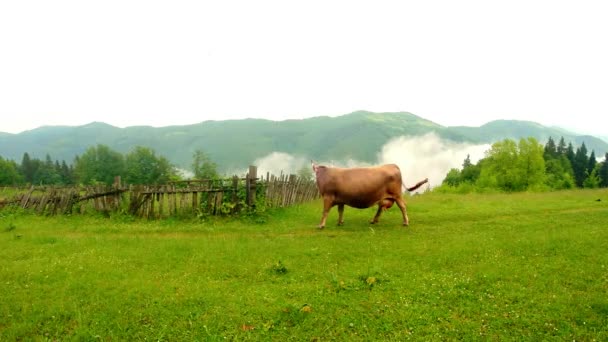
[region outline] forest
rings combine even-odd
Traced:
[[[144,184],[148,185],[163,184],[173,180],[179,180],[183,177],[179,173],[177,168],[170,163],[166,157],[159,155],[153,150],[147,147],[137,146],[130,152],[124,155],[102,144],[88,148],[82,155],[78,155],[74,158],[74,162],[68,165],[65,160],[54,160],[47,154],[45,160],[30,157],[28,153],[24,153],[21,163],[6,159],[0,156],[0,185],[5,186],[40,185],[92,185],[101,184],[112,185],[115,176],[121,176],[123,182],[130,184]],[[217,166],[203,150],[197,150],[193,155],[192,166],[192,177],[199,179],[209,179],[218,177]]]
[[[589,152],[584,142],[575,148],[571,142],[566,143],[563,137],[556,143],[551,136],[544,146],[534,138],[530,137],[518,141],[507,139],[494,143],[483,159],[473,164],[468,156],[464,161],[461,169],[451,169],[447,174],[442,185],[435,190],[445,192],[464,192],[494,190],[510,192],[521,191],[541,191],[580,188],[608,187],[608,164],[606,160],[607,154],[602,162],[598,162],[594,151]],[[65,160],[54,160],[47,154],[44,160],[30,157],[28,153],[24,153],[20,163],[0,157],[0,186],[41,185],[112,184],[115,176],[119,175],[126,184],[164,184],[172,180],[179,180],[185,177],[169,160],[148,147],[137,146],[125,155],[102,144],[88,148],[82,155],[77,155],[69,165]],[[198,179],[215,178],[219,177],[218,166],[203,150],[198,149],[192,154],[191,176]]]
[[[579,188],[589,188],[608,187],[608,152],[602,162],[598,162],[594,152],[589,153],[584,142],[575,149],[572,143],[566,143],[563,137],[556,143],[551,136],[543,147],[535,138],[521,139],[517,142],[507,139],[494,143],[483,158],[476,163],[472,163],[469,156],[464,160],[461,169],[451,169],[446,176],[441,186],[435,190],[447,192],[462,192],[481,191],[489,189],[509,192],[520,191],[540,191]]]

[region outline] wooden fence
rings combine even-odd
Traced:
[[[5,188],[0,193],[0,209],[7,206],[17,206],[25,209],[32,210],[39,214],[45,214],[50,215],[63,214],[82,213],[93,210],[99,212],[106,213],[119,210],[123,201],[121,194],[125,192],[126,189],[114,187],[102,186],[76,187],[33,186],[26,189],[20,188]],[[12,194],[7,199],[2,195],[7,193]]]
[[[309,201],[319,197],[314,181],[299,178],[294,175],[286,175],[274,176],[269,174],[258,179],[256,167],[250,167],[249,172],[245,178],[234,177],[225,179],[205,180],[192,180],[173,182],[164,185],[142,186],[121,186],[119,181],[113,186],[67,187],[48,187],[12,188],[0,191],[0,208],[7,206],[16,206],[47,215],[82,213],[92,211],[107,214],[122,211],[132,215],[150,219],[155,219],[176,216],[199,215],[203,214],[214,215],[231,214],[246,209],[254,209],[257,205],[269,208],[284,207]],[[9,194],[6,198],[3,194]]]
[[[298,177],[295,174],[275,176],[267,174],[265,181],[262,178],[262,183],[264,187],[266,206],[275,208],[278,207],[285,207],[293,204],[304,203],[319,197],[319,193],[315,182],[311,180]]]

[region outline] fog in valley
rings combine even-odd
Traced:
[[[490,144],[476,145],[465,143],[459,143],[448,140],[442,139],[434,133],[430,133],[422,136],[410,137],[399,137],[391,140],[384,145],[378,155],[378,164],[395,163],[400,167],[405,185],[410,186],[425,178],[429,179],[430,187],[439,186],[451,168],[456,168],[461,169],[464,161],[469,154],[472,163],[476,163],[480,159],[484,157],[485,151],[490,150]]]
[[[401,169],[405,186],[411,186],[425,178],[429,178],[429,183],[431,187],[440,185],[446,175],[451,168],[462,168],[462,164],[468,154],[473,163],[484,157],[484,152],[490,149],[490,144],[475,145],[467,143],[459,143],[440,138],[435,132],[420,136],[404,136],[391,139],[384,145],[378,153],[376,162],[372,164],[365,162],[350,159],[346,160],[318,160],[313,156],[297,156],[282,152],[273,152],[266,156],[255,160],[253,164],[258,167],[258,175],[264,175],[268,172],[275,175],[286,174],[294,174],[304,168],[310,168],[310,160],[323,165],[342,167],[360,167],[391,163],[397,164]],[[425,185],[418,191],[424,191]]]
[[[263,175],[265,177],[268,172],[273,175],[278,176],[282,174],[295,174],[304,167],[310,167],[310,159],[303,156],[296,156],[282,152],[273,152],[265,156],[255,160],[252,164],[258,167],[258,177]]]

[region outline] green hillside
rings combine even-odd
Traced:
[[[434,132],[443,138],[461,142],[489,143],[506,138],[516,138],[532,136],[544,142],[550,135],[557,139],[562,135],[566,140],[578,144],[584,141],[590,151],[595,149],[596,155],[601,155],[608,150],[608,143],[590,136],[580,137],[564,131],[525,121],[495,121],[479,127],[445,127],[407,112],[377,113],[359,111],[336,117],[317,117],[299,120],[274,121],[262,119],[207,121],[192,125],[160,127],[139,126],[119,128],[103,123],[96,122],[81,126],[65,126],[43,127],[17,134],[0,134],[0,156],[20,161],[24,152],[28,152],[32,157],[43,158],[48,152],[53,158],[70,162],[90,146],[102,143],[124,154],[138,145],[152,148],[178,166],[188,169],[194,150],[203,149],[219,164],[221,170],[240,168],[275,151],[284,152],[318,160],[341,160],[354,159],[373,163],[379,150],[391,138],[406,135],[414,136]]]

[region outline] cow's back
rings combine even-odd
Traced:
[[[335,203],[342,204],[346,204],[358,208],[368,208],[384,198],[395,198],[401,195],[401,172],[397,165],[390,164],[376,167],[362,168],[351,168],[347,169],[337,168],[329,168],[326,180],[321,190],[322,194],[334,197]]]

